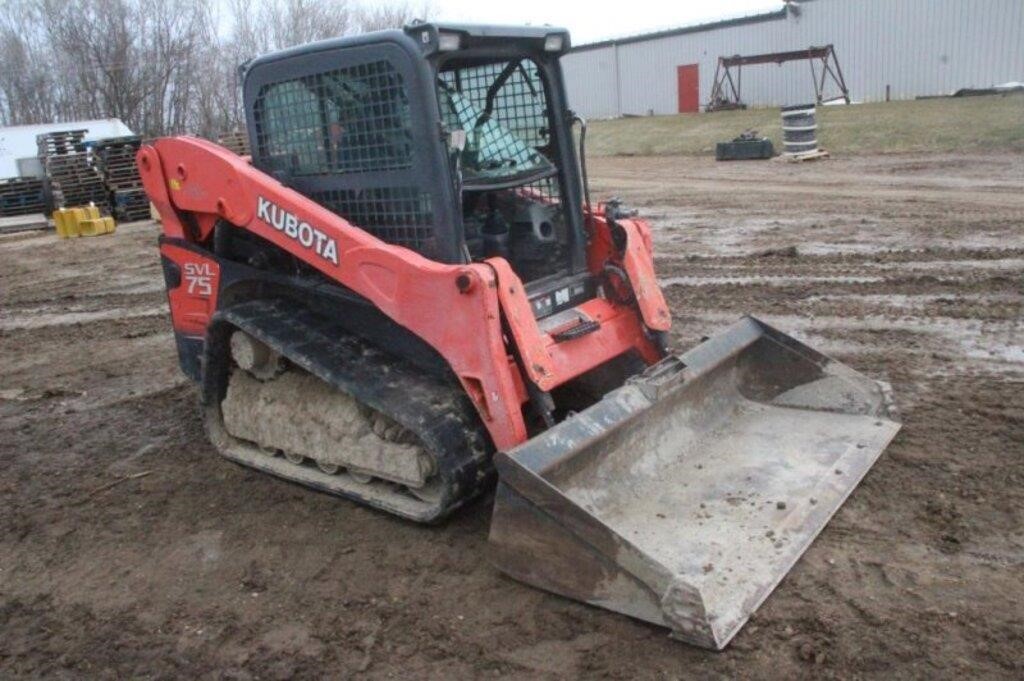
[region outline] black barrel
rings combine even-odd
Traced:
[[[804,104],[781,107],[784,150],[785,155],[803,155],[818,152],[816,116],[816,108],[814,104]]]

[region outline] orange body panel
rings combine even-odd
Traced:
[[[211,318],[216,310],[219,278],[220,276],[219,265],[214,259],[205,257],[194,251],[170,244],[161,244],[161,255],[174,263],[181,274],[181,280],[177,286],[168,290],[168,297],[176,330],[190,336],[203,336]]]
[[[620,220],[628,242],[622,256],[615,254],[604,218],[593,216],[589,264],[596,273],[610,260],[629,274],[637,305],[618,304],[601,298],[589,301],[580,308],[602,325],[594,333],[559,343],[538,327],[521,281],[503,258],[459,266],[433,262],[406,248],[387,244],[253,167],[242,158],[213,143],[190,137],[164,138],[139,149],[138,162],[146,191],[162,216],[165,235],[201,243],[209,238],[218,217],[257,235],[297,257],[335,281],[372,301],[383,313],[427,342],[445,359],[471,398],[498,449],[506,450],[528,439],[522,408],[527,380],[548,391],[629,350],[635,350],[650,364],[661,354],[644,329],[665,330],[669,323],[667,307],[654,278],[649,234],[643,222]],[[175,329],[198,337],[216,306],[216,295],[203,298],[181,286],[168,292]],[[164,253],[181,265],[203,258],[190,251],[165,244]],[[523,367],[512,359],[514,349],[523,360]],[[506,339],[503,322],[512,337]]]

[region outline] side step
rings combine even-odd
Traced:
[[[348,498],[417,522],[437,522],[493,483],[493,448],[473,407],[459,386],[428,374],[358,338],[323,317],[291,302],[264,300],[239,304],[217,312],[211,323],[204,354],[203,389],[204,418],[210,439],[222,455],[236,462],[309,487]],[[428,484],[430,493],[417,496],[384,479],[368,481],[346,474],[330,475],[313,465],[299,464],[272,455],[255,444],[232,436],[225,427],[221,404],[225,397],[231,368],[229,341],[235,330],[241,330],[273,349],[293,364],[386,416],[413,433],[436,463],[436,471]]]
[[[495,459],[500,479],[490,537],[498,568],[531,585],[671,628],[674,636],[706,648],[722,649],[776,586],[864,476],[901,426],[892,417],[888,386],[864,376],[752,318],[747,318],[682,355],[666,358],[586,410]]]

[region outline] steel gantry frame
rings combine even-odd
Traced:
[[[710,99],[704,110],[710,112],[715,111],[747,108],[741,99],[742,67],[747,66],[774,63],[780,65],[786,62],[802,60],[809,60],[817,104],[842,99],[848,104],[851,100],[833,44],[820,47],[812,46],[804,50],[759,54],[759,55],[719,57]],[[830,75],[842,94],[825,101],[824,97],[826,81]],[[732,73],[732,67],[736,67],[736,79]],[[820,62],[820,73],[816,66],[816,62]]]

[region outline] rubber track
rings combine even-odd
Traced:
[[[334,322],[290,301],[263,300],[242,303],[217,312],[211,323],[204,355],[203,394],[207,423],[214,444],[228,458],[304,485],[348,498],[418,522],[436,522],[493,485],[495,475],[492,461],[494,449],[473,405],[454,378],[449,381],[431,375],[349,333]],[[343,476],[329,476],[309,467],[297,466],[269,456],[228,436],[235,446],[221,447],[225,435],[219,406],[225,390],[229,360],[228,340],[235,329],[241,329],[276,350],[288,360],[413,431],[436,461],[442,489],[437,502],[425,502],[396,491],[393,499],[364,494],[342,480]],[[244,449],[252,450],[250,455],[238,455]]]

